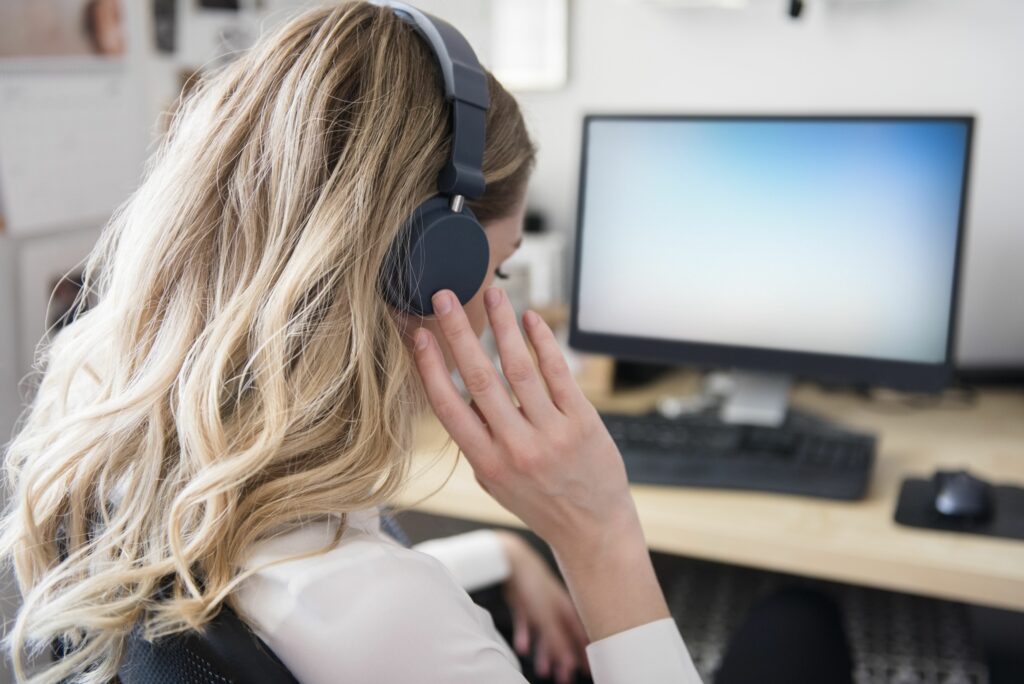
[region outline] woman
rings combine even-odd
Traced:
[[[4,531],[4,553],[12,556],[25,601],[9,638],[16,669],[24,677],[24,656],[63,639],[69,654],[32,680],[106,682],[115,675],[126,635],[139,623],[152,638],[203,626],[225,601],[232,604],[302,682],[522,682],[516,659],[449,570],[435,558],[389,541],[380,530],[377,507],[391,500],[406,474],[412,424],[425,396],[492,496],[532,527],[554,550],[586,632],[589,662],[598,682],[696,681],[696,675],[656,582],[618,452],[595,412],[572,381],[549,328],[533,313],[522,320],[541,370],[535,370],[507,299],[488,282],[463,309],[449,290],[434,294],[435,318],[400,314],[383,300],[378,282],[388,247],[413,208],[431,194],[446,153],[449,117],[432,55],[420,38],[388,8],[351,3],[300,15],[200,89],[183,108],[141,187],[114,218],[87,266],[84,290],[98,290],[99,303],[62,331],[45,355],[46,372],[28,419],[8,452],[8,472],[14,492]],[[488,233],[492,273],[516,248],[533,151],[515,102],[492,77],[484,158],[487,193],[471,206]],[[476,339],[488,319],[495,332],[505,374],[521,406],[515,406]],[[467,406],[453,387],[448,367],[458,367],[476,405]]]

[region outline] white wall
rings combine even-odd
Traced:
[[[16,353],[16,327],[9,322],[15,321],[16,311],[13,288],[0,285],[0,455],[12,435],[13,427],[21,409],[17,389],[19,373]],[[19,596],[6,562],[0,572],[0,621],[5,623],[14,616],[19,602]],[[17,271],[11,241],[0,237],[0,278],[7,282],[7,276]],[[0,683],[5,684],[13,680],[7,668],[7,658],[0,659]],[[0,505],[6,505],[6,500],[1,500]]]
[[[978,116],[967,230],[967,254],[959,356],[964,365],[1024,364],[1024,270],[1020,266],[1024,257],[1024,134],[1024,2],[1013,0],[808,0],[804,19],[795,22],[785,17],[783,0],[749,0],[746,10],[670,8],[641,0],[577,0],[572,4],[569,87],[562,91],[519,96],[542,151],[530,192],[533,204],[546,211],[557,228],[571,232],[574,222],[582,114],[593,112],[699,112],[972,113]]]
[[[0,287],[0,350],[7,353],[0,353],[0,449],[10,438],[15,419],[20,410],[16,387],[19,373],[16,354],[13,353],[17,343],[17,328],[13,323],[16,319],[16,308],[13,287]],[[0,274],[6,275],[15,273],[16,267],[12,244],[9,240],[0,239]]]

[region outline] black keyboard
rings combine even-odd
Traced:
[[[846,500],[862,499],[865,495],[874,459],[875,440],[873,436],[840,429],[824,421],[801,413],[791,412],[783,426],[777,428],[724,424],[713,414],[705,413],[669,419],[657,414],[639,415],[603,414],[602,418],[622,453],[630,481],[636,483],[753,490]]]

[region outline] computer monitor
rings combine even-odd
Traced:
[[[947,384],[952,372],[954,327],[973,117],[843,116],[587,116],[584,123],[570,338],[571,347],[621,358],[762,372],[784,380],[794,376],[850,383],[876,384],[932,392]],[[760,390],[772,387],[771,376],[763,375]]]

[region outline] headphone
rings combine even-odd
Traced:
[[[463,305],[477,293],[484,282],[490,259],[489,245],[483,228],[464,200],[482,197],[485,187],[482,165],[486,136],[486,114],[490,101],[486,76],[467,40],[450,24],[404,3],[384,0],[376,4],[392,9],[398,18],[411,25],[434,53],[442,74],[446,99],[451,103],[451,148],[449,158],[438,177],[437,194],[417,206],[389,248],[383,267],[380,285],[385,299],[396,308],[411,314],[424,316],[433,314],[432,295],[442,289],[451,289]]]

